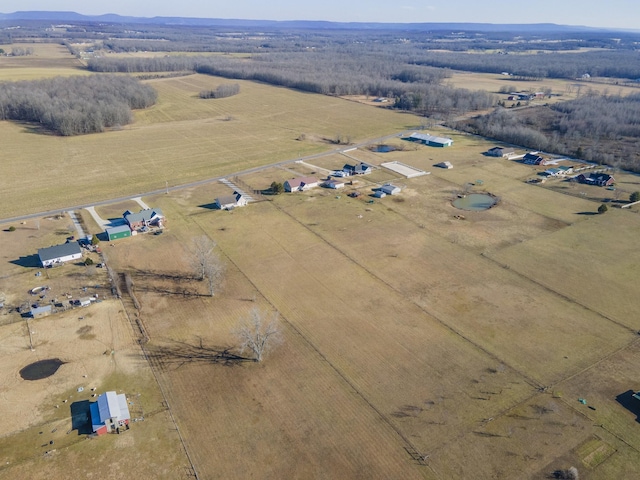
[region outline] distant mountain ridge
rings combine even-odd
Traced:
[[[123,16],[116,14],[107,14],[94,16],[62,11],[20,11],[12,13],[0,13],[0,21],[15,21],[19,20],[69,22],[98,22],[144,24],[199,26],[287,28],[309,29],[398,30],[448,31],[472,31],[487,32],[520,31],[529,33],[534,32],[561,32],[618,31],[623,29],[613,29],[579,26],[560,25],[551,23],[519,24],[467,23],[462,22],[446,23],[411,23],[343,22],[300,20],[284,21],[266,20],[232,19],[179,17],[141,17]]]

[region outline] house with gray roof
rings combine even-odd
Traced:
[[[152,209],[144,209],[137,213],[133,213],[128,210],[123,213],[123,216],[130,229],[138,231],[143,229],[145,227],[153,227],[162,228],[166,220],[161,209],[157,208]]]
[[[235,191],[233,195],[222,196],[215,199],[215,205],[217,209],[224,210],[230,210],[236,207],[246,206],[248,202],[246,198],[242,194]]]

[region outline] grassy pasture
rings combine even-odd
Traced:
[[[569,100],[577,98],[578,92],[577,85],[580,85],[580,94],[583,95],[589,90],[603,94],[626,96],[633,93],[638,93],[638,87],[617,85],[598,81],[570,80],[556,79],[528,80],[514,80],[502,75],[454,71],[451,78],[446,79],[444,83],[456,88],[465,88],[471,90],[482,90],[498,94],[500,88],[506,85],[512,92],[521,91],[543,91],[547,88],[551,88],[554,97],[534,101],[533,103],[551,103]],[[506,98],[508,94],[500,94]]]
[[[147,111],[136,113],[136,123],[120,131],[69,138],[34,133],[29,126],[0,121],[0,135],[6,140],[3,145],[3,187],[6,200],[0,208],[0,216],[4,217],[98,200],[163,188],[166,180],[173,186],[329,149],[330,145],[312,138],[333,137],[338,134],[349,135],[355,140],[372,137],[403,129],[416,121],[414,116],[380,110],[373,110],[362,105],[336,98],[301,93],[254,83],[241,82],[241,93],[233,97],[216,100],[198,99],[198,91],[227,82],[210,76],[194,75],[186,77],[149,81],[159,92],[158,104]],[[301,133],[306,133],[311,140],[297,141]]]
[[[526,276],[604,314],[632,329],[640,329],[637,311],[637,298],[636,272],[640,259],[637,249],[637,236],[640,231],[640,219],[637,214],[624,210],[612,209],[604,215],[585,215],[585,220],[547,236],[536,238],[522,244],[511,246],[492,255],[497,261]]]

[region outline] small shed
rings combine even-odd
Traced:
[[[444,161],[434,165],[434,166],[445,169],[452,169],[453,167],[453,165],[448,161]]]
[[[382,198],[386,196],[387,194],[381,190],[376,190],[373,195],[377,198]]]
[[[114,227],[108,228],[104,231],[107,235],[109,241],[130,237],[131,235],[131,230],[128,225],[121,225]]]

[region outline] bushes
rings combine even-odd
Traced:
[[[214,90],[209,90],[201,91],[199,95],[201,99],[222,98],[233,96],[240,92],[240,84],[224,84],[219,86]]]

